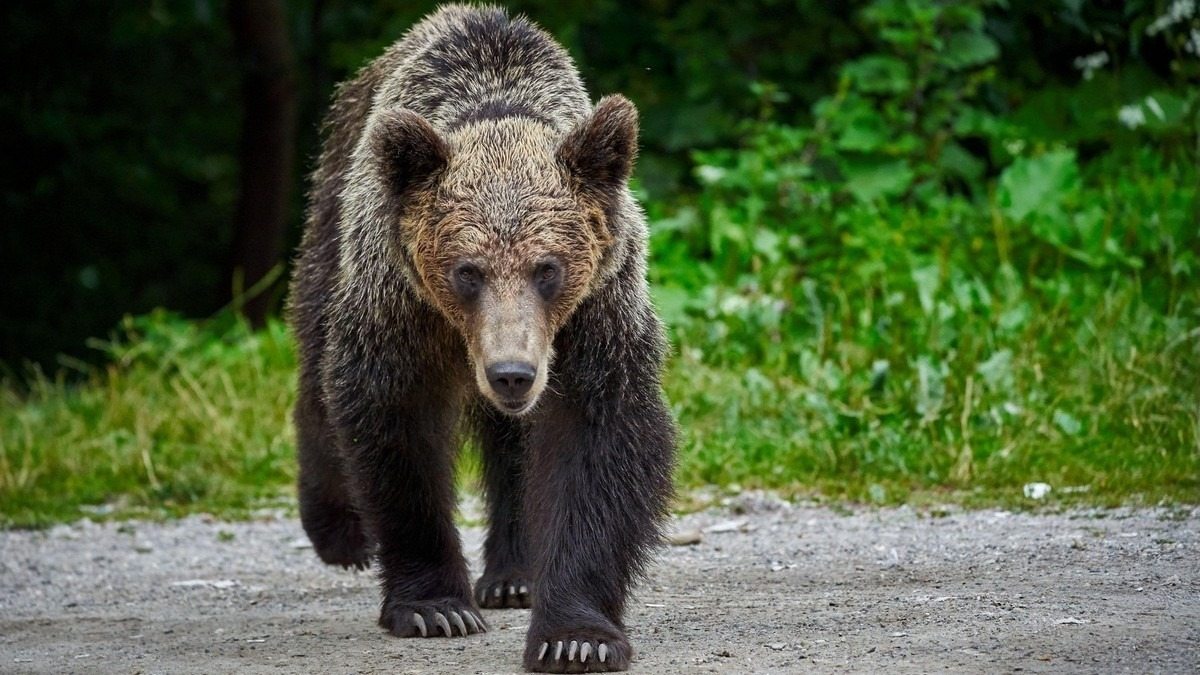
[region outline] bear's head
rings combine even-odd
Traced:
[[[531,116],[510,116],[472,121],[440,134],[422,117],[406,109],[379,113],[370,131],[370,150],[384,170],[384,187],[400,204],[397,221],[391,226],[393,255],[398,255],[411,283],[463,335],[479,390],[500,410],[517,416],[531,409],[547,384],[554,337],[595,284],[603,261],[615,242],[613,215],[621,205],[637,150],[637,114],[633,104],[622,96],[602,98],[589,115],[564,135]]]

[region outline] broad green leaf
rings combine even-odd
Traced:
[[[976,365],[976,371],[991,390],[1002,392],[1007,392],[1013,388],[1014,378],[1012,366],[1013,352],[1006,348],[995,352],[986,360]]]
[[[872,55],[844,64],[842,71],[843,76],[851,78],[855,83],[860,91],[875,94],[893,94],[906,92],[911,86],[908,64],[899,59],[888,56]]]
[[[1063,200],[1079,188],[1080,178],[1073,150],[1056,150],[1033,158],[1019,158],[1001,174],[998,184],[998,202],[1003,213],[1013,220],[1022,221],[1031,214],[1051,215],[1057,212]]]
[[[699,165],[694,169],[694,173],[699,182],[703,184],[712,185],[720,183],[724,178],[727,172],[726,168],[710,165]]]
[[[1161,131],[1184,130],[1187,122],[1186,116],[1188,112],[1188,101],[1174,93],[1167,91],[1157,91],[1137,101],[1133,104],[1139,108],[1146,127],[1152,130]]]
[[[889,133],[886,123],[878,113],[872,110],[866,110],[850,119],[845,128],[838,139],[837,144],[840,149],[852,151],[871,152],[879,149],[887,142]]]
[[[663,321],[670,325],[677,325],[683,322],[687,316],[687,307],[692,298],[692,294],[682,287],[671,285],[656,285],[651,287],[652,296],[659,315]]]
[[[869,202],[881,197],[896,196],[906,191],[911,184],[914,177],[913,172],[905,160],[882,161],[862,159],[862,160],[844,162],[842,169],[846,177],[845,189],[861,202]]]
[[[1090,254],[1100,254],[1104,247],[1104,232],[1105,212],[1100,206],[1093,204],[1074,213],[1072,218],[1078,236],[1080,248]]]
[[[940,284],[940,269],[937,264],[912,269],[911,275],[917,290],[919,301],[923,311],[927,316],[933,313],[936,294]]]
[[[752,244],[754,251],[762,255],[773,263],[780,261],[782,253],[781,249],[782,237],[772,230],[765,228],[759,228],[754,235]]]
[[[963,178],[972,183],[980,179],[986,168],[984,161],[967,152],[959,143],[949,142],[942,148],[942,152],[938,160],[938,165],[945,173]]]
[[[1065,434],[1073,436],[1079,434],[1082,429],[1082,423],[1076,418],[1070,414],[1060,409],[1056,409],[1053,414],[1053,421]]]
[[[999,54],[999,48],[993,39],[982,33],[970,31],[962,31],[952,35],[947,39],[941,56],[946,65],[952,69],[958,70],[982,65],[996,59]]]
[[[949,367],[944,363],[936,363],[928,356],[921,356],[916,360],[917,379],[916,410],[925,421],[935,419],[944,402],[945,396],[945,380],[949,373]]]

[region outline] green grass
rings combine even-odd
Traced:
[[[1154,503],[1160,500],[1200,502],[1200,461],[1196,333],[1173,329],[1136,302],[1130,289],[1109,292],[1095,315],[1079,324],[1064,316],[1040,316],[1010,345],[999,346],[988,360],[955,359],[938,367],[904,364],[872,379],[871,358],[851,342],[812,356],[791,374],[714,368],[684,349],[672,368],[667,387],[684,431],[680,480],[685,486],[709,483],[782,488],[871,502],[949,499],[974,503],[1020,504],[1023,484],[1044,481],[1090,503]],[[1054,336],[1062,342],[1039,344],[1040,336]]]
[[[1196,336],[1151,315],[1127,289],[1107,292],[1096,316],[1075,325],[1066,317],[1047,316],[1027,327],[1025,348],[1013,353],[1004,374],[947,375],[938,405],[922,414],[912,408],[915,373],[875,380],[850,346],[813,358],[790,374],[712,367],[686,346],[672,359],[666,388],[682,430],[679,482],[685,488],[711,483],[773,488],[814,497],[893,503],[905,500],[1019,504],[1022,484],[1033,481],[1084,489],[1068,498],[1095,503],[1196,502],[1200,487],[1200,450],[1197,446]],[[75,519],[107,504],[118,515],[157,517],[204,511],[237,517],[261,506],[290,505],[294,498],[294,438],[287,414],[294,396],[295,359],[286,327],[275,321],[258,334],[231,320],[204,326],[161,314],[128,321],[122,339],[108,346],[112,363],[91,373],[83,385],[37,377],[27,393],[4,387],[0,417],[0,517],[4,526],[30,526]],[[1052,352],[1039,343],[1038,336],[1060,336]]]
[[[1057,489],[1045,503],[1200,503],[1200,284],[1197,280],[1197,176],[1194,164],[1167,161],[1149,151],[1098,169],[1043,205],[1044,213],[1014,215],[995,195],[983,200],[949,197],[899,205],[822,201],[779,178],[736,167],[688,203],[654,205],[654,287],[676,347],[664,383],[682,432],[678,481],[684,489],[710,484],[770,488],[835,501],[1035,505],[1021,496],[1024,483],[1045,481]],[[101,348],[107,363],[78,378],[39,375],[0,385],[0,526],[36,526],[101,512],[153,518],[206,510],[231,517],[294,502],[294,438],[289,419],[296,365],[291,335],[279,321],[256,333],[227,316],[195,323],[162,312],[127,320]],[[1060,154],[1031,172],[1071,170]],[[469,483],[479,470],[468,452],[461,472]],[[1106,236],[1091,241],[1084,236],[1098,221]]]
[[[89,370],[86,382],[68,384],[61,378],[33,377],[28,392],[6,385],[0,394],[0,523],[10,526],[35,525],[78,518],[85,512],[79,507],[104,506],[122,514],[158,517],[197,511],[211,511],[235,515],[260,506],[293,502],[294,438],[289,412],[294,396],[295,359],[291,338],[278,322],[255,334],[238,322],[190,323],[164,313],[126,320],[117,341],[101,344],[112,360],[103,368]]]

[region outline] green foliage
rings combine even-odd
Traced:
[[[671,390],[686,438],[683,471],[687,482],[821,485],[835,493],[870,499],[873,484],[896,500],[928,486],[1012,490],[1029,481],[1086,486],[1098,495],[1171,494],[1191,500],[1200,495],[1200,290],[1194,258],[1199,249],[1196,166],[1170,164],[1153,152],[1097,165],[1083,176],[1072,152],[1056,152],[1017,161],[1002,175],[989,202],[943,197],[918,206],[883,206],[837,199],[788,166],[789,145],[767,141],[754,144],[724,167],[701,166],[708,180],[699,211],[684,206],[654,230],[653,245],[658,259],[694,261],[690,267],[656,266],[658,303],[672,324],[678,353]]]
[[[682,485],[732,482],[880,502],[908,501],[925,492],[950,491],[969,501],[1017,500],[1026,481],[1077,487],[1094,502],[1200,500],[1200,47],[1200,13],[1188,3],[1142,0],[1121,3],[901,0],[830,3],[799,1],[542,3],[516,3],[566,43],[596,95],[622,90],[638,103],[644,119],[638,183],[651,218],[652,283],[676,348],[665,384],[682,432]],[[0,117],[17,130],[17,153],[34,164],[2,186],[12,221],[0,248],[6,308],[0,356],[55,351],[117,314],[162,304],[203,315],[220,267],[236,169],[227,42],[214,2],[85,12],[62,33],[53,16],[20,9],[7,17],[21,38],[4,42],[11,62],[39,50],[47,33],[116,68],[95,78],[56,42],[42,69],[9,73],[24,96],[0,97]],[[61,360],[84,374],[9,379],[0,389],[0,525],[24,525],[76,517],[81,506],[113,503],[123,514],[243,509],[289,497],[295,462],[289,423],[295,366],[291,343],[278,321],[257,334],[227,317],[198,323],[160,312],[123,322],[117,336],[94,352],[99,367]],[[368,60],[431,6],[387,0],[378,4],[290,2],[293,35],[304,69],[302,156],[313,154],[316,120],[331,86]],[[178,83],[180,68],[203,75]]]
[[[984,31],[984,7],[991,2],[940,3],[929,0],[888,0],[870,3],[861,14],[865,30],[880,36],[878,51],[842,64],[838,92],[818,101],[814,108],[814,132],[807,140],[813,159],[828,161],[835,169],[841,187],[860,202],[903,195],[920,181],[977,180],[983,171],[981,164],[957,143],[969,129],[964,120],[984,115],[977,106],[981,87],[995,77],[990,65],[1000,55],[995,41]]]
[[[687,436],[685,471],[693,481],[815,484],[858,497],[898,496],[923,486],[1009,488],[1034,480],[1081,485],[1108,494],[1144,491],[1199,496],[1200,292],[1196,256],[1200,249],[1200,202],[1194,93],[1153,94],[1163,126],[1123,124],[1121,99],[1108,100],[1090,133],[1055,138],[1023,105],[1003,113],[987,104],[986,87],[995,82],[996,43],[986,35],[981,4],[882,0],[865,8],[860,19],[881,36],[882,49],[843,64],[837,92],[817,102],[810,126],[757,121],[747,127],[742,148],[695,152],[698,195],[656,208],[652,241],[657,299],[679,347],[677,368],[694,376],[672,381]],[[1054,100],[1094,104],[1095,83],[1057,88]],[[967,146],[990,148],[986,157],[969,152]],[[702,377],[701,395],[689,388]]]

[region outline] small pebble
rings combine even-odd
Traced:
[[[703,539],[703,535],[699,530],[691,529],[692,530],[677,531],[670,534],[667,541],[673,546],[684,546],[697,545],[701,543]]]

